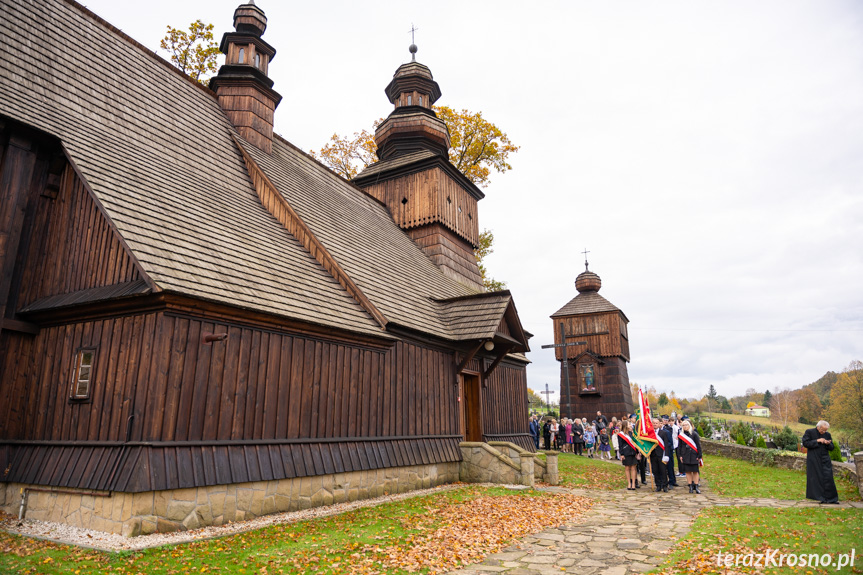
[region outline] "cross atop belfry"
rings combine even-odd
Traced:
[[[418,29],[412,22],[412,26],[410,32],[412,36],[412,44],[410,45],[409,50],[412,55],[412,61],[416,62],[416,57],[417,47],[415,43],[415,33]]]
[[[583,253],[585,257],[585,270],[588,271],[588,265],[587,254],[590,253],[585,247],[585,250],[582,252],[580,253]]]

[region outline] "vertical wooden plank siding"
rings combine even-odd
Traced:
[[[438,222],[450,229],[473,245],[477,245],[479,238],[477,211],[477,200],[440,168],[434,168],[416,174],[406,175],[364,187],[364,191],[385,204],[399,227],[407,229]]]
[[[563,324],[567,335],[577,336],[578,341],[585,341],[587,345],[582,349],[589,349],[601,357],[622,356],[629,360],[629,345],[623,334],[625,323],[619,311],[603,313],[553,318],[555,343],[560,343],[560,325]],[[562,348],[556,348],[555,352],[557,361],[562,361]],[[571,350],[568,357],[573,358]],[[595,335],[581,335],[583,334],[597,334]]]
[[[484,433],[489,434],[522,433],[527,431],[528,407],[526,401],[526,390],[525,369],[521,366],[503,361],[496,368],[483,386],[483,397]]]
[[[146,446],[124,456],[115,474],[100,467],[116,460],[118,447],[28,447],[41,465],[56,466],[64,456],[70,469],[61,479],[69,485],[108,485],[110,475],[130,489],[168,488],[259,477],[284,477],[458,459],[457,440],[418,439],[425,435],[459,434],[457,390],[453,383],[454,355],[448,351],[402,340],[387,348],[329,340],[313,335],[266,330],[217,321],[205,321],[168,312],[155,312],[42,328],[38,336],[0,333],[0,350],[9,369],[0,382],[4,397],[19,391],[22,399],[0,405],[0,413],[9,423],[4,439],[72,441],[216,442],[226,440],[273,440],[303,438],[340,438],[336,443],[217,446]],[[520,432],[525,414],[524,367],[505,361],[498,366],[483,389],[484,430],[488,433]],[[75,352],[82,347],[96,348],[90,400],[70,400]],[[349,437],[386,437],[405,436],[410,439],[378,442],[351,442]],[[203,333],[228,333],[227,339],[209,344],[202,343]]]
[[[29,235],[28,253],[21,258],[23,265],[20,271],[20,286],[17,296],[17,307],[21,308],[43,297],[141,279],[140,271],[122,245],[105,217],[71,167],[67,165],[57,197],[39,196],[34,205],[38,215],[32,219],[30,230],[22,230],[22,235]]]

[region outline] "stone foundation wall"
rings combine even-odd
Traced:
[[[709,440],[701,438],[702,451],[706,455],[718,455],[731,458],[744,460],[759,464],[789,469],[801,470],[806,471],[806,456],[779,455],[775,450],[751,447],[732,443]],[[863,486],[860,482],[863,471],[863,453],[855,455],[856,466],[852,464],[832,461],[834,476],[845,478],[859,486],[863,496]]]
[[[531,460],[529,474],[522,469],[520,458],[518,464],[495,448],[484,442],[461,442],[460,446],[462,457],[459,470],[459,480],[468,483],[496,483],[516,485],[533,485],[533,469]]]
[[[469,483],[494,483],[533,486],[538,479],[556,486],[558,481],[557,468],[557,452],[546,452],[546,461],[537,458],[534,453],[528,451],[511,442],[492,441],[487,443],[483,442],[460,442],[462,457],[459,473],[461,481]]]
[[[25,517],[130,536],[190,529],[248,519],[263,515],[286,511],[292,511],[432,487],[459,481],[459,462],[384,469],[289,479],[140,493],[113,492],[107,497],[82,494],[28,492]],[[20,503],[20,489],[30,486],[18,484],[0,484],[0,504],[5,512],[17,517]]]

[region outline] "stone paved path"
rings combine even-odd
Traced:
[[[509,575],[539,575],[568,573],[614,575],[626,575],[646,572],[661,564],[667,551],[688,532],[699,510],[708,506],[747,506],[784,508],[797,507],[820,507],[817,502],[755,498],[728,498],[715,496],[702,478],[701,495],[692,494],[682,485],[668,493],[655,493],[652,487],[652,479],[648,476],[648,484],[637,491],[604,491],[551,487],[547,491],[572,493],[599,500],[586,515],[575,520],[524,538],[501,552],[490,556],[482,563],[468,566],[452,573],[466,575],[505,573]],[[863,502],[845,502],[835,507],[863,507]]]

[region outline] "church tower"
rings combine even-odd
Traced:
[[[632,413],[633,403],[626,364],[630,359],[628,335],[628,320],[624,313],[598,293],[602,285],[600,276],[589,270],[585,260],[585,271],[577,276],[575,286],[579,294],[551,316],[554,326],[556,359],[561,362],[561,416],[594,419],[598,410],[609,418]]]
[[[446,124],[437,116],[432,107],[442,94],[428,67],[416,61],[417,46],[411,44],[412,61],[399,67],[384,92],[395,108],[377,129],[375,135],[378,160],[351,181],[386,205],[395,221],[445,274],[467,286],[482,291],[482,280],[473,251],[479,241],[477,203],[485,194],[448,161],[450,139]]]
[[[281,96],[272,89],[273,81],[267,75],[269,62],[274,58],[276,50],[261,38],[267,27],[266,13],[255,5],[254,0],[249,0],[247,4],[242,4],[235,10],[234,17],[235,32],[224,33],[219,50],[226,55],[226,62],[210,81],[209,86],[216,94],[220,105],[241,136],[255,146],[267,153],[271,152],[275,109],[281,100]]]

